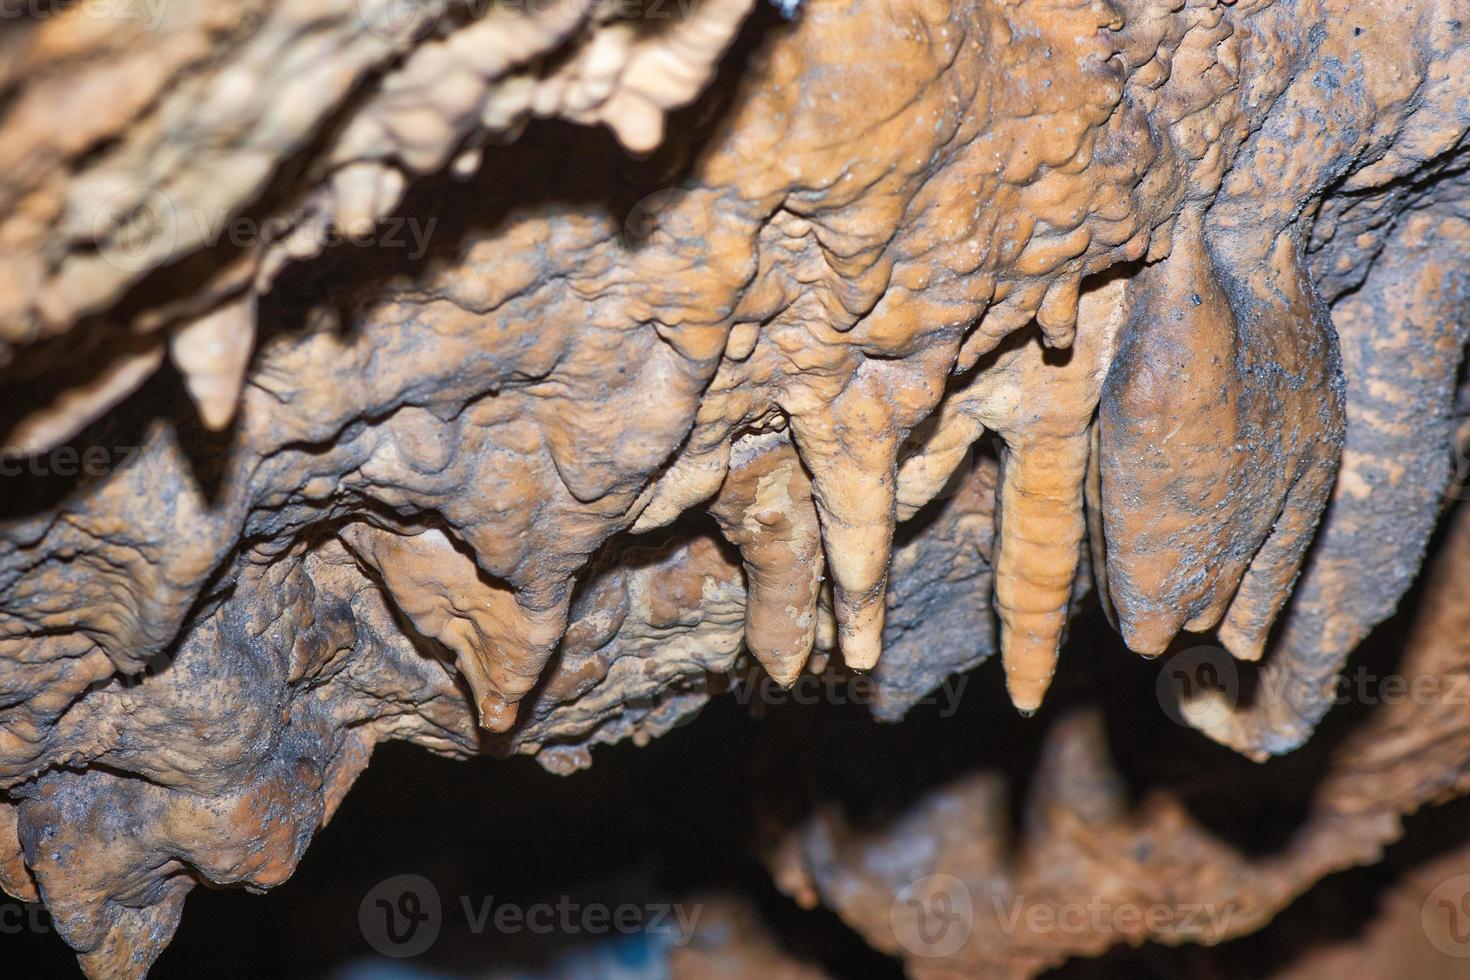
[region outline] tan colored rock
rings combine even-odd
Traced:
[[[281,4],[194,0],[120,23],[126,4],[16,24],[0,47],[6,89],[0,229],[0,883],[20,897],[41,896],[91,975],[141,975],[164,948],[195,882],[265,889],[284,881],[380,741],[403,738],[449,756],[525,753],[559,774],[589,766],[592,745],[665,734],[757,664],[777,684],[867,672],[876,716],[890,722],[999,648],[1009,698],[1027,715],[1067,681],[1059,656],[1074,611],[1095,598],[1136,653],[1158,657],[1213,630],[1239,685],[1183,691],[1160,707],[1256,761],[1300,747],[1329,709],[1336,673],[1371,628],[1391,615],[1423,561],[1467,438],[1462,367],[1467,301],[1470,14],[1455,0],[1400,6],[1374,0],[807,0],[777,15],[746,0],[685,4],[409,5],[352,0]],[[910,960],[915,975],[1023,975],[1119,941],[1210,941],[1259,925],[1325,873],[1373,858],[1407,810],[1461,788],[1457,721],[1430,707],[1379,712],[1348,736],[1301,832],[1281,856],[1251,861],[1165,796],[1135,807],[1118,789],[1096,713],[1068,715],[1033,768],[1026,835],[1009,842],[1004,784],[983,771],[927,788],[895,830],[852,827],[826,812],[783,848],[777,879],[804,904],[820,897],[880,950],[903,951],[887,918],[903,873],[943,873],[1044,909],[1084,890],[1137,904],[1165,887],[1238,906],[1239,917],[1208,934],[1163,927],[1046,938],[988,934],[981,947]],[[1458,672],[1459,537],[1447,546],[1407,656],[1431,677]],[[861,860],[889,845],[927,856],[878,868]]]

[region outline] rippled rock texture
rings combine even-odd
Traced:
[[[733,687],[838,673],[870,687],[872,714],[886,722],[955,680],[1005,687],[1024,727],[1046,697],[1073,614],[1097,607],[1135,653],[1164,660],[1158,707],[1257,762],[1300,748],[1340,697],[1339,672],[1412,584],[1463,473],[1462,353],[1470,325],[1470,5],[1336,0],[807,0],[775,10],[748,0],[171,2],[87,4],[8,24],[0,42],[6,118],[0,132],[0,443],[0,884],[45,906],[91,976],[142,975],[165,946],[196,883],[265,889],[284,881],[382,740],[404,739],[449,756],[526,754],[563,775],[592,764],[596,744],[657,738]],[[1298,837],[1268,859],[1240,853],[1165,797],[1130,801],[1110,775],[1107,738],[1085,709],[1055,724],[1033,770],[1024,834],[1013,834],[1003,785],[983,772],[935,787],[881,829],[825,811],[772,845],[774,877],[801,904],[823,903],[918,976],[1021,976],[1122,941],[1212,942],[1259,927],[1325,873],[1375,859],[1407,811],[1466,789],[1470,716],[1444,697],[1368,716],[1335,755]],[[1119,904],[1167,894],[1234,909],[1226,923],[1143,922],[1135,929],[976,932],[959,949],[917,948],[893,908],[929,909],[914,881],[1034,907],[1084,893]],[[1444,691],[1470,667],[1470,543],[1463,521],[1446,539],[1404,656]],[[994,653],[1004,669],[964,675]]]

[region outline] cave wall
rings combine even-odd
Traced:
[[[872,714],[886,722],[993,655],[1020,726],[1044,704],[1072,616],[1092,607],[1137,655],[1159,658],[1206,642],[1233,685],[1176,685],[1159,709],[1256,762],[1299,750],[1327,715],[1346,659],[1413,583],[1457,481],[1465,430],[1470,6],[1314,0],[807,0],[779,11],[744,0],[651,4],[207,3],[60,14],[13,24],[0,45],[4,81],[0,461],[0,884],[45,906],[91,976],[140,975],[160,953],[196,883],[267,889],[286,879],[381,742],[401,739],[451,757],[526,754],[560,775],[590,766],[595,745],[662,736],[746,677],[783,685],[836,669],[872,686]],[[1407,811],[1462,790],[1458,721],[1435,703],[1363,721],[1289,849],[1266,860],[1240,854],[1161,797],[1140,805],[1110,792],[1106,740],[1084,710],[1049,731],[1023,841],[987,817],[1005,790],[984,774],[941,787],[871,840],[833,814],[796,825],[771,859],[775,879],[802,904],[821,902],[917,975],[1024,975],[1120,940],[1110,932],[1037,948],[993,936],[938,957],[907,950],[887,910],[909,880],[941,872],[986,895],[1182,889],[1241,905],[1230,934],[1256,929],[1324,874],[1374,858]],[[1458,530],[1431,578],[1431,610],[1405,649],[1430,677],[1460,670]],[[863,865],[887,834],[932,844],[919,864]],[[1218,942],[1160,927],[1147,939]]]

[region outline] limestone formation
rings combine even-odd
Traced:
[[[596,745],[661,737],[742,679],[841,672],[873,687],[872,714],[886,722],[993,655],[968,681],[1008,692],[1011,732],[1045,725],[1047,743],[1021,786],[982,766],[932,786],[881,827],[825,807],[783,829],[767,857],[775,882],[801,906],[820,903],[916,977],[1024,976],[1120,942],[1211,943],[1258,929],[1326,874],[1376,860],[1408,812],[1470,790],[1470,716],[1445,696],[1385,706],[1353,720],[1290,843],[1270,856],[1242,853],[1166,791],[1132,800],[1109,756],[1120,751],[1093,707],[1030,719],[1072,669],[1108,681],[1079,632],[1112,630],[1167,677],[1203,644],[1229,651],[1149,704],[1256,763],[1301,749],[1340,697],[1339,672],[1430,564],[1400,670],[1447,688],[1470,669],[1470,516],[1450,518],[1470,437],[1461,355],[1470,336],[1470,3],[1455,0],[871,0],[553,0],[538,3],[376,0],[84,2],[6,24],[0,157],[0,886],[47,909],[88,976],[142,976],[164,949],[196,884],[266,889],[284,882],[382,741],[405,740],[446,756],[527,755],[559,775],[591,766]],[[990,908],[1061,908],[1081,894],[1136,905],[1166,894],[1235,911],[1228,922],[1016,933],[985,917],[959,949],[914,948],[893,908],[927,909],[938,875]],[[1023,828],[1012,830],[1007,793],[1024,795]],[[757,942],[751,964],[786,960]]]

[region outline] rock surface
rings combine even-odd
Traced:
[[[89,6],[11,26],[0,48],[5,94],[0,259],[0,885],[47,908],[90,976],[140,976],[161,953],[196,883],[266,889],[285,880],[381,741],[404,739],[449,756],[528,754],[556,774],[588,767],[594,745],[661,736],[733,685],[833,673],[873,687],[872,712],[886,722],[995,653],[1014,707],[1030,716],[1046,699],[1073,614],[1096,603],[1135,653],[1165,655],[1162,709],[1258,762],[1302,747],[1334,703],[1346,658],[1408,591],[1458,484],[1468,435],[1461,360],[1470,324],[1470,6],[1337,0],[805,0],[785,18],[751,2],[505,4],[202,1]],[[1024,976],[1122,941],[1212,942],[1259,927],[1324,874],[1375,859],[1408,811],[1467,789],[1464,711],[1433,697],[1374,711],[1338,748],[1301,832],[1271,858],[1241,855],[1165,796],[1129,801],[1112,772],[1096,714],[1056,722],[1027,786],[1025,832],[1012,839],[1004,784],[984,770],[933,787],[890,827],[858,828],[829,811],[792,830],[770,859],[777,882],[803,905],[820,901],[917,976]],[[1444,542],[1404,657],[1442,690],[1466,671],[1470,521],[1462,515]],[[1027,932],[996,927],[995,900],[1055,914],[1079,895],[1136,908],[1170,895],[1233,911],[1227,923]],[[975,935],[953,951],[905,940],[949,887],[984,905]]]

